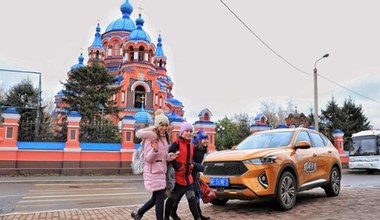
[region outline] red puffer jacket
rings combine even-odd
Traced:
[[[178,184],[182,186],[188,186],[192,184],[193,182],[192,171],[194,166],[193,165],[193,152],[194,152],[193,148],[194,148],[192,143],[188,140],[180,136],[171,144],[169,148],[169,152],[175,152],[179,151],[179,154],[177,158],[173,161],[172,161],[174,169],[176,170],[176,184]]]

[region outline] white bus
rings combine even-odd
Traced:
[[[352,146],[350,150],[349,165],[349,169],[361,169],[366,170],[368,174],[373,174],[376,170],[380,170],[380,129],[376,130],[367,130],[352,134]]]

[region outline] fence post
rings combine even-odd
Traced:
[[[134,117],[130,115],[125,115],[122,121],[122,135],[121,146],[122,146],[120,151],[121,153],[121,168],[120,173],[131,173],[130,168],[131,170],[131,166],[130,166],[132,159],[133,152],[135,151],[134,136],[134,131],[135,119]]]
[[[17,168],[16,170],[17,162],[17,157],[18,147],[17,145],[18,131],[20,115],[15,108],[8,108],[2,113],[3,121],[0,126],[0,167],[6,169],[0,170],[0,174],[4,175],[5,174],[9,175],[10,174],[17,174]]]
[[[67,139],[66,144],[64,150],[63,164],[62,173],[65,174],[73,175],[77,175],[81,174],[80,163],[80,156],[81,150],[79,140],[80,125],[79,124],[81,120],[81,117],[79,113],[75,111],[73,111],[68,114],[67,119]]]
[[[343,135],[344,137],[344,132],[338,129],[337,129],[333,131],[334,143],[335,148],[339,151],[340,156],[342,164],[343,165],[347,165],[348,163],[348,157],[345,153],[343,147],[344,142]]]

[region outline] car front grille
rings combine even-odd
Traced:
[[[204,165],[208,167],[204,173],[205,175],[209,175],[228,176],[239,176],[243,174],[248,171],[248,170],[244,164],[240,161],[223,161],[219,162],[205,162]]]

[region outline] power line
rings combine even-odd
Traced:
[[[309,76],[312,76],[312,74],[301,69],[294,65],[278,53],[273,49],[263,40],[247,25],[245,23],[223,0],[220,0],[220,1],[230,12],[231,13],[242,23],[244,27],[248,29],[258,40],[278,57],[292,67],[298,71]],[[329,79],[326,77],[320,74],[318,74],[319,76],[327,81],[340,87],[348,91],[367,99],[376,103],[380,104],[380,102],[371,98],[361,94],[342,85]]]

